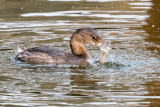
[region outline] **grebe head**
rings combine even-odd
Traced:
[[[98,46],[100,46],[104,43],[100,36],[99,35],[97,31],[92,28],[86,27],[88,28],[83,28],[79,29],[72,35],[71,40],[77,41],[78,42],[82,44],[90,44]]]

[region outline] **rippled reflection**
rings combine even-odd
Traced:
[[[155,0],[76,0],[20,0],[2,0],[0,3],[0,56],[1,60],[0,65],[0,106],[119,106],[127,107],[132,106],[158,106],[160,97],[159,92],[160,67],[159,66],[160,62],[159,57],[159,9],[159,1]],[[85,46],[91,55],[94,63],[90,65],[80,65],[82,66],[74,65],[35,65],[19,62],[15,62],[14,58],[17,53],[16,50],[17,44],[21,44],[27,47],[42,46],[48,45],[58,47],[70,51],[69,42],[70,37],[75,30],[82,27],[91,27],[95,28],[106,42],[111,42],[112,46],[112,50],[107,56],[106,62],[103,65],[98,62],[100,52],[97,47]]]
[[[150,17],[147,19],[147,23],[149,23],[142,28],[146,29],[144,30],[150,35],[145,39],[149,42],[155,43],[151,45],[153,46],[149,46],[148,49],[154,51],[156,53],[160,54],[160,41],[159,43],[160,39],[160,20],[159,22],[160,14],[159,16],[160,11],[160,7],[158,6],[160,3],[160,1],[153,0],[153,4],[155,4],[151,7],[153,8],[149,10],[148,13],[149,15],[150,13]]]

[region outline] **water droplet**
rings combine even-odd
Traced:
[[[159,52],[156,50],[153,51],[157,54]]]

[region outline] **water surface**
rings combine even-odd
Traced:
[[[140,106],[144,107],[147,106],[159,106],[160,96],[160,34],[160,1],[156,0],[77,0],[1,0],[0,3],[0,56],[1,60],[0,65],[0,106],[103,106],[127,107]],[[84,27],[91,27],[95,28],[106,42],[111,42],[112,49],[107,56],[106,64],[100,65],[98,61],[100,53],[98,48],[93,46],[85,46],[93,58],[95,64],[82,66],[74,65],[32,65],[23,63],[15,62],[14,58],[17,53],[16,50],[18,44],[24,45],[25,47],[44,46],[53,46],[65,49],[65,50],[70,51],[69,42],[70,37],[75,30]]]

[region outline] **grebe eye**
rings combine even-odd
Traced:
[[[91,35],[93,40],[96,40],[96,36],[95,35]]]

